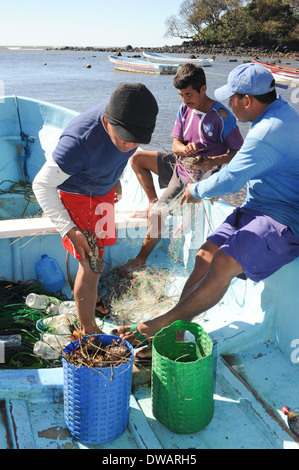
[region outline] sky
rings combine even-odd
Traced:
[[[63,46],[122,47],[129,45],[133,47],[155,47],[181,44],[182,40],[178,38],[165,37],[166,29],[166,19],[172,15],[178,15],[179,8],[184,0],[44,0],[0,0],[0,46]]]

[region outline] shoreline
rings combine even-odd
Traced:
[[[294,55],[299,54],[299,50],[289,50],[284,46],[278,46],[274,48],[266,47],[253,47],[237,46],[233,47],[216,45],[208,46],[189,43],[175,46],[149,47],[133,47],[129,45],[124,47],[107,47],[103,48],[91,47],[82,47],[68,46],[52,48],[47,48],[47,50],[62,50],[85,51],[101,52],[128,53],[141,53],[145,51],[164,54],[187,54],[197,56],[207,55],[214,57],[218,55],[244,57],[270,57],[292,59],[299,60],[299,58]]]
[[[140,53],[146,51],[164,54],[187,54],[197,56],[207,55],[214,57],[218,55],[226,56],[245,57],[267,57],[279,59],[283,58],[286,59],[299,60],[299,49],[288,49],[287,46],[280,45],[275,47],[252,47],[243,45],[239,46],[229,46],[211,45],[209,46],[196,43],[188,43],[186,42],[180,45],[156,47],[133,47],[129,45],[120,47],[72,46],[61,46],[57,47],[51,46],[0,46],[0,49],[17,50],[44,50],[96,52],[107,52],[116,54],[127,53]]]

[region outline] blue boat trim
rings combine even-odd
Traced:
[[[115,56],[109,56],[108,59],[113,64],[115,69],[120,71],[129,72],[148,73],[160,75],[174,75],[177,71],[177,66],[174,64],[154,63],[150,63],[147,61],[132,58]]]

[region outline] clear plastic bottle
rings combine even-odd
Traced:
[[[289,427],[293,434],[299,437],[299,409],[297,409],[291,410],[289,407],[285,406],[282,408],[282,412],[287,416],[287,419]]]
[[[56,315],[48,317],[43,319],[43,325],[54,329],[55,330],[60,326],[64,325],[65,326],[69,326],[73,325],[76,319],[75,315],[69,314],[58,314],[60,315]]]
[[[62,336],[61,340],[64,341],[64,338],[62,337],[66,336],[70,337],[71,336],[71,332],[69,327],[67,324],[63,324],[63,323],[58,325],[57,326],[55,329],[55,335],[59,336],[59,339],[61,335]],[[60,339],[59,342],[61,343]]]
[[[42,341],[49,346],[55,351],[59,354],[61,355],[62,353],[63,348],[69,344],[72,340],[70,331],[68,331],[65,329],[63,334],[56,334],[58,335],[50,334],[44,334],[42,338]]]
[[[62,314],[77,314],[77,310],[76,303],[75,301],[65,301],[61,303],[59,307],[59,313]]]
[[[21,344],[22,338],[20,334],[14,334],[12,335],[6,335],[0,336],[0,342],[4,344],[5,347],[17,347],[21,346]]]
[[[50,303],[46,308],[46,313],[49,314],[55,315],[56,314],[59,312],[59,305],[55,304],[57,303],[50,302]]]
[[[60,356],[60,354],[48,344],[42,341],[37,341],[34,345],[33,349],[33,353],[38,356],[42,357],[46,359],[58,359]]]
[[[54,309],[56,313],[59,309],[60,301],[54,297],[51,297],[34,293],[30,293],[26,298],[25,302],[26,302],[27,306],[31,308],[42,309],[46,309],[46,308],[51,305],[59,307]]]
[[[49,304],[49,298],[45,295],[41,295],[33,293],[30,293],[26,298],[26,303],[28,307],[32,308],[41,309],[45,309]]]

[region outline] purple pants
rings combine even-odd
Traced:
[[[208,237],[209,241],[217,245],[223,252],[236,260],[243,268],[244,275],[248,278],[256,282],[266,278],[286,264],[290,262],[299,256],[299,238],[293,234],[290,228],[259,212],[243,208],[236,208],[232,214]]]

